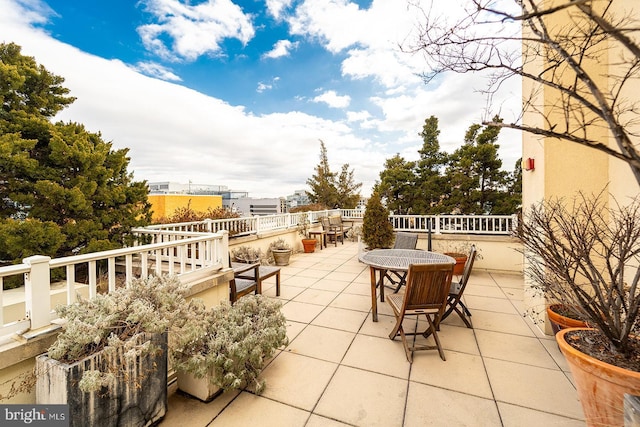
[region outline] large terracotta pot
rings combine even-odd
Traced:
[[[554,334],[557,334],[560,330],[568,328],[584,328],[588,327],[586,322],[568,317],[561,314],[559,314],[564,312],[562,304],[552,304],[546,308],[548,317],[551,323],[552,329]]]
[[[466,254],[458,253],[444,253],[444,255],[450,256],[456,260],[456,264],[454,265],[453,274],[458,276],[463,274],[464,270],[464,267],[468,257]]]
[[[313,253],[315,250],[315,248],[317,241],[316,239],[302,239],[303,248],[305,253]]]
[[[565,340],[565,335],[569,332],[585,328],[569,328],[559,331],[556,335],[556,339],[559,346],[568,363],[576,386],[579,399],[582,405],[585,416],[585,420],[588,426],[624,426],[624,394],[640,395],[640,373],[628,370],[600,361],[581,352],[570,345]]]

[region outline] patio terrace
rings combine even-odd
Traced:
[[[287,318],[289,344],[269,362],[262,374],[268,384],[263,395],[257,396],[247,391],[224,393],[208,404],[181,394],[173,383],[170,387],[169,409],[160,426],[330,426],[543,426],[584,426],[583,415],[567,366],[552,337],[543,335],[538,328],[522,316],[523,276],[499,274],[475,269],[465,292],[465,302],[472,312],[474,329],[467,329],[454,313],[442,324],[440,334],[447,360],[442,362],[436,350],[414,352],[414,364],[407,363],[400,338],[392,341],[387,338],[395,320],[387,303],[379,304],[379,323],[371,322],[369,268],[358,262],[357,243],[346,242],[311,254],[296,254],[281,272],[283,312]],[[264,293],[275,298],[275,283],[273,278],[265,283]]]

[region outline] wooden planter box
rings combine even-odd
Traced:
[[[123,371],[125,375],[119,375],[116,381],[98,392],[85,393],[79,389],[78,384],[85,370],[105,365],[106,356],[101,352],[72,364],[65,364],[50,358],[45,354],[36,358],[37,381],[36,386],[36,404],[69,404],[69,426],[87,427],[102,426],[147,426],[155,424],[163,418],[167,409],[167,334],[154,334],[147,338],[142,334],[131,339],[149,340],[162,351],[136,358],[132,363],[118,354],[116,363]]]

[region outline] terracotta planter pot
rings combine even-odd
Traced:
[[[313,253],[315,250],[315,248],[317,241],[316,239],[302,239],[302,243],[304,248],[304,252],[307,253]]]
[[[456,260],[456,263],[453,270],[453,274],[456,275],[462,275],[464,271],[464,266],[466,262],[468,257],[466,254],[458,253],[444,253],[444,254],[453,258]]]
[[[628,370],[602,362],[583,353],[568,344],[565,340],[565,335],[569,332],[585,328],[569,328],[559,331],[556,335],[556,340],[569,365],[577,390],[578,396],[583,408],[586,422],[588,426],[624,426],[624,394],[640,395],[640,373]]]
[[[555,336],[560,330],[568,328],[584,328],[588,327],[586,322],[568,317],[561,314],[564,310],[562,304],[552,304],[546,308],[548,317],[551,323],[552,329]]]

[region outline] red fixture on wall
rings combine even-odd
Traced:
[[[524,160],[524,169],[527,171],[531,171],[535,170],[535,162],[534,158],[528,158]]]

